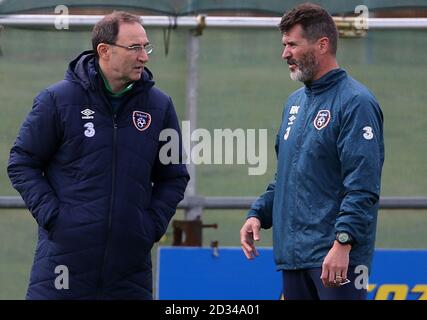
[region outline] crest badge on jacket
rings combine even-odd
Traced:
[[[316,117],[315,118],[313,123],[315,128],[318,130],[320,130],[326,127],[330,121],[331,117],[331,114],[329,110],[319,110]]]
[[[148,113],[140,111],[133,111],[133,121],[134,125],[139,131],[143,131],[147,129],[150,126],[151,122],[151,115]]]

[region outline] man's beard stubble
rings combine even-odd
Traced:
[[[294,72],[290,72],[290,76],[293,81],[297,81],[306,82],[312,80],[316,74],[318,70],[318,62],[313,52],[308,52],[301,57],[301,59],[297,60],[292,59],[288,61],[288,64],[292,64],[296,63],[297,68]]]

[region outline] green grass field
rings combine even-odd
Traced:
[[[268,128],[268,172],[261,176],[247,176],[247,165],[202,165],[197,168],[198,194],[213,196],[253,196],[261,194],[275,172],[274,138],[279,125],[283,103],[288,95],[300,85],[290,80],[285,63],[280,59],[281,51],[280,34],[274,30],[244,30],[240,31],[206,30],[200,41],[199,74],[198,127],[210,130],[217,128]],[[424,115],[426,97],[427,65],[425,58],[427,43],[426,31],[376,31],[361,39],[341,39],[338,57],[340,64],[355,78],[368,86],[376,95],[384,111],[386,154],[382,184],[382,196],[426,196],[427,184],[427,130],[427,119]],[[0,97],[2,114],[0,132],[0,195],[16,195],[7,178],[6,167],[9,151],[24,118],[30,109],[35,95],[46,86],[61,79],[69,60],[83,50],[89,48],[90,32],[53,32],[6,29],[2,34],[0,43],[4,56],[0,57]],[[36,225],[27,210],[0,210],[0,299],[20,299],[24,297],[36,241]],[[158,86],[171,95],[182,121],[185,107],[186,51],[187,32],[181,31],[172,34],[169,56],[165,57],[162,30],[147,30],[156,50],[147,66],[153,71]],[[377,248],[427,248],[427,211],[401,211],[381,210],[379,215]],[[203,223],[218,223],[219,229],[204,229],[204,245],[209,246],[211,241],[218,240],[220,246],[239,246],[239,231],[246,212],[240,210],[204,211]],[[263,231],[260,246],[271,246],[271,231]],[[172,237],[172,231],[170,227],[159,245],[170,245]],[[180,211],[175,219],[182,219],[184,214]]]

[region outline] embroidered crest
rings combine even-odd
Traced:
[[[140,111],[133,111],[133,122],[135,126],[139,131],[143,131],[147,129],[150,126],[151,122],[151,115],[148,113]]]
[[[320,130],[327,126],[330,121],[331,117],[330,111],[328,110],[320,110],[315,118],[313,123],[315,128],[318,130]]]

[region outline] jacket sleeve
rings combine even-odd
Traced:
[[[383,115],[377,102],[371,96],[356,96],[344,111],[342,119],[341,130],[337,142],[337,146],[341,164],[341,172],[344,190],[344,194],[335,226],[336,232],[345,231],[352,235],[356,243],[365,237],[367,228],[376,218],[376,210],[372,210],[379,205],[381,174],[384,157],[383,128]]]
[[[250,210],[247,216],[247,219],[251,217],[255,217],[259,219],[261,223],[261,227],[265,229],[271,228],[273,224],[272,219],[273,206],[275,193],[277,172],[273,181],[269,183],[266,190],[263,194],[258,197],[252,205]],[[276,138],[275,147],[277,157],[279,153],[279,137],[277,134]]]
[[[8,174],[13,186],[21,195],[27,207],[33,215],[39,226],[49,229],[51,223],[58,213],[59,203],[55,193],[44,175],[44,170],[55,152],[60,139],[56,109],[54,105],[53,100],[49,92],[45,90],[38,95],[34,101],[32,110],[28,115],[21,128],[17,138],[11,150],[8,165]]]
[[[179,151],[178,161],[166,164],[163,164],[160,160],[158,151],[156,163],[153,169],[152,175],[153,189],[149,211],[154,223],[155,241],[158,242],[165,232],[171,219],[175,213],[179,203],[184,197],[184,193],[190,177],[183,161],[182,144],[182,136],[174,106],[169,97],[169,106],[168,113],[165,118],[164,129],[171,129],[178,133],[179,137],[179,146],[177,146]],[[159,150],[168,142],[162,140],[159,145]]]

